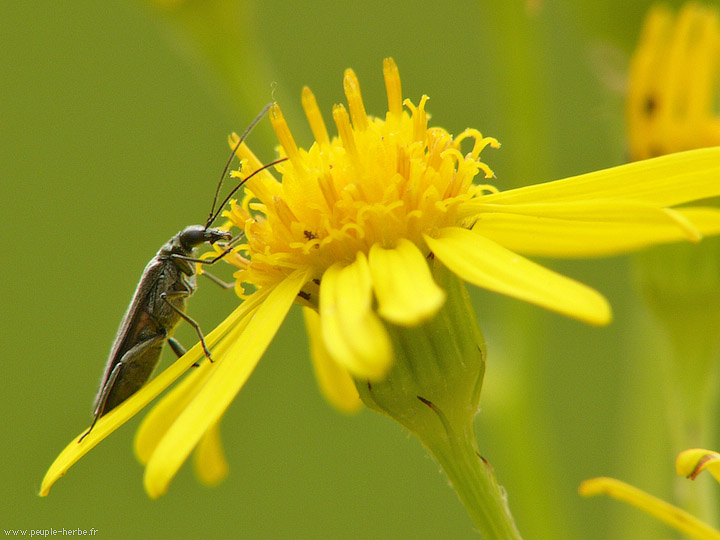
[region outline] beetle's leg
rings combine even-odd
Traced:
[[[168,338],[168,343],[170,347],[176,356],[180,359],[186,352],[186,350],[178,340],[172,337]],[[199,362],[195,362],[192,367],[199,367]]]
[[[168,339],[168,343],[170,347],[174,353],[178,358],[182,357],[186,352],[186,350],[178,340],[172,337]]]
[[[164,340],[167,335],[167,331],[163,331],[158,334],[150,337],[140,342],[127,351],[115,365],[98,395],[93,413],[93,420],[88,430],[78,439],[79,444],[92,430],[100,417],[106,413],[105,408],[117,381],[124,366],[131,363],[133,359],[141,354],[150,347]]]
[[[170,307],[182,318],[194,328],[198,336],[206,357],[213,363],[213,360],[204,340],[204,335],[198,323],[185,313],[170,302],[169,298],[185,297],[189,295],[189,291],[179,291],[163,292],[160,296],[167,304]]]
[[[206,271],[203,271],[202,275],[205,276],[217,285],[225,289],[229,289],[234,288],[235,284],[233,283],[228,283],[222,280],[216,276]]]
[[[211,259],[203,259],[181,255],[182,254],[171,254],[171,258],[191,262],[207,265],[211,265],[214,264],[223,258],[232,251],[232,247],[224,251],[215,257]]]
[[[101,412],[104,408],[110,394],[110,391],[114,385],[118,377],[123,366],[121,361],[116,364],[101,391],[98,402],[93,413],[93,420],[87,431],[77,440],[79,444],[93,429],[98,420],[102,416]]]

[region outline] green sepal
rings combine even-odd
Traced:
[[[480,455],[473,432],[473,420],[478,408],[485,368],[485,343],[464,283],[437,261],[431,261],[434,279],[447,292],[447,300],[434,318],[415,327],[403,327],[385,323],[394,351],[394,363],[385,379],[380,381],[355,380],[359,394],[366,406],[399,422],[417,436],[439,462],[482,536],[489,540],[519,540],[520,536],[508,508],[504,492],[497,483],[493,469]]]

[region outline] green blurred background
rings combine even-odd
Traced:
[[[300,143],[311,141],[299,107],[301,86],[311,86],[328,121],[331,105],[342,100],[342,70],[352,66],[358,74],[369,113],[385,113],[382,58],[393,55],[399,66],[405,95],[416,101],[426,92],[434,123],[456,134],[469,125],[501,140],[502,150],[483,153],[501,189],[550,180],[624,162],[623,86],[627,63],[649,1],[421,2],[219,2],[215,20],[194,37],[217,48],[204,50],[187,32],[183,21],[142,2],[112,0],[103,2],[3,2],[0,6],[0,163],[6,276],[1,287],[3,455],[0,465],[0,526],[4,529],[98,529],[97,538],[429,539],[478,538],[462,505],[420,443],[389,420],[366,411],[351,417],[332,411],[316,390],[299,313],[294,311],[222,424],[231,475],[216,489],[201,487],[186,466],[161,500],[149,501],[142,488],[142,470],[130,450],[137,418],[88,454],[42,499],[36,495],[45,471],[57,454],[90,421],[90,407],[114,333],[143,268],[162,243],[185,225],[205,221],[216,180],[228,155],[227,133],[243,130],[267,101],[278,99]],[[492,294],[472,291],[489,350],[488,373],[476,429],[480,448],[506,489],[520,530],[526,539],[606,539],[668,537],[669,533],[649,519],[608,500],[582,500],[575,490],[582,479],[599,475],[617,476],[669,499],[674,455],[665,438],[660,374],[653,364],[666,346],[639,298],[629,258],[547,263],[605,293],[614,306],[615,322],[600,330]],[[209,332],[237,303],[232,295],[202,281],[188,311]],[[267,120],[249,140],[263,159],[271,158],[273,145]],[[234,79],[217,67],[237,57]],[[178,336],[190,345],[193,330],[181,327]]]

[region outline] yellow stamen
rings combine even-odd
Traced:
[[[275,214],[287,229],[289,232],[291,229],[293,224],[298,223],[298,218],[294,214],[291,209],[285,201],[285,200],[279,197],[275,197],[273,200]]]
[[[318,185],[323,196],[323,199],[329,209],[332,209],[339,197],[332,178],[329,171],[318,177]]]
[[[419,104],[416,108],[409,99],[404,99],[404,105],[410,109],[412,113],[413,129],[413,139],[417,141],[424,141],[427,133],[427,114],[424,109],[426,101],[430,98],[426,95],[423,95]]]
[[[401,82],[397,66],[392,58],[385,58],[383,62],[383,72],[385,81],[388,105],[389,116],[393,117],[395,120],[399,121],[402,113],[402,99]]]
[[[343,81],[344,91],[347,99],[353,126],[356,131],[365,131],[368,126],[368,118],[363,103],[358,79],[353,70],[347,69],[345,72]]]
[[[247,160],[247,167],[240,167],[240,169],[245,169],[249,168],[255,170],[263,166],[261,162],[244,142],[235,150],[235,155],[241,160]],[[239,141],[239,137],[237,133],[233,132],[228,138],[228,143],[230,147],[234,149],[237,145]]]
[[[268,169],[264,169],[255,176],[247,181],[246,186],[246,190],[252,191],[260,200],[269,200],[279,192],[280,186]],[[241,180],[249,176],[253,172],[263,167],[262,163],[246,144],[241,144],[236,153],[239,158],[244,161],[239,170],[229,172],[232,178],[237,178]],[[233,133],[229,139],[229,143],[232,149],[237,145],[238,139],[237,134]]]
[[[335,105],[333,108],[333,117],[339,134],[344,147],[350,157],[353,164],[357,170],[361,169],[360,161],[354,136],[347,111],[343,105]]]
[[[489,145],[492,148],[496,149],[500,147],[500,143],[493,137],[484,137],[480,131],[476,129],[468,128],[461,133],[455,140],[457,147],[465,138],[473,138],[475,142],[472,150],[469,156],[473,159],[477,159],[484,148]]]
[[[270,110],[270,119],[274,130],[280,143],[297,173],[304,179],[306,173],[300,153],[289,128],[285,120],[280,108],[277,104],[273,104]]]
[[[330,141],[326,127],[315,97],[311,90],[307,86],[302,89],[302,105],[315,139],[321,146],[328,145]]]

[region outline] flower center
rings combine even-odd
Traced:
[[[234,225],[246,231],[247,243],[233,262],[242,269],[235,277],[244,282],[260,286],[276,283],[297,267],[314,268],[317,278],[334,263],[351,264],[359,250],[367,254],[374,243],[393,248],[401,237],[411,241],[428,253],[421,235],[449,225],[462,225],[456,213],[458,204],[495,188],[473,185],[473,179],[482,169],[487,179],[494,174],[478,157],[486,145],[499,146],[494,138],[485,138],[476,130],[468,129],[455,139],[443,128],[427,128],[426,95],[417,106],[408,100],[401,102],[400,81],[395,63],[386,61],[384,68],[389,107],[385,120],[366,116],[356,75],[348,69],[344,82],[348,106],[336,105],[332,111],[339,136],[329,137],[314,97],[306,87],[303,92],[303,105],[316,141],[306,150],[298,148],[278,105],[271,107],[271,120],[280,142],[280,154],[289,159],[275,167],[283,178],[280,183],[270,174],[259,174],[248,181],[242,204],[233,203],[231,211],[226,214]],[[244,160],[241,178],[260,168],[260,161],[242,144],[239,153]],[[464,139],[474,139],[473,149],[466,155],[461,154],[460,147]]]

